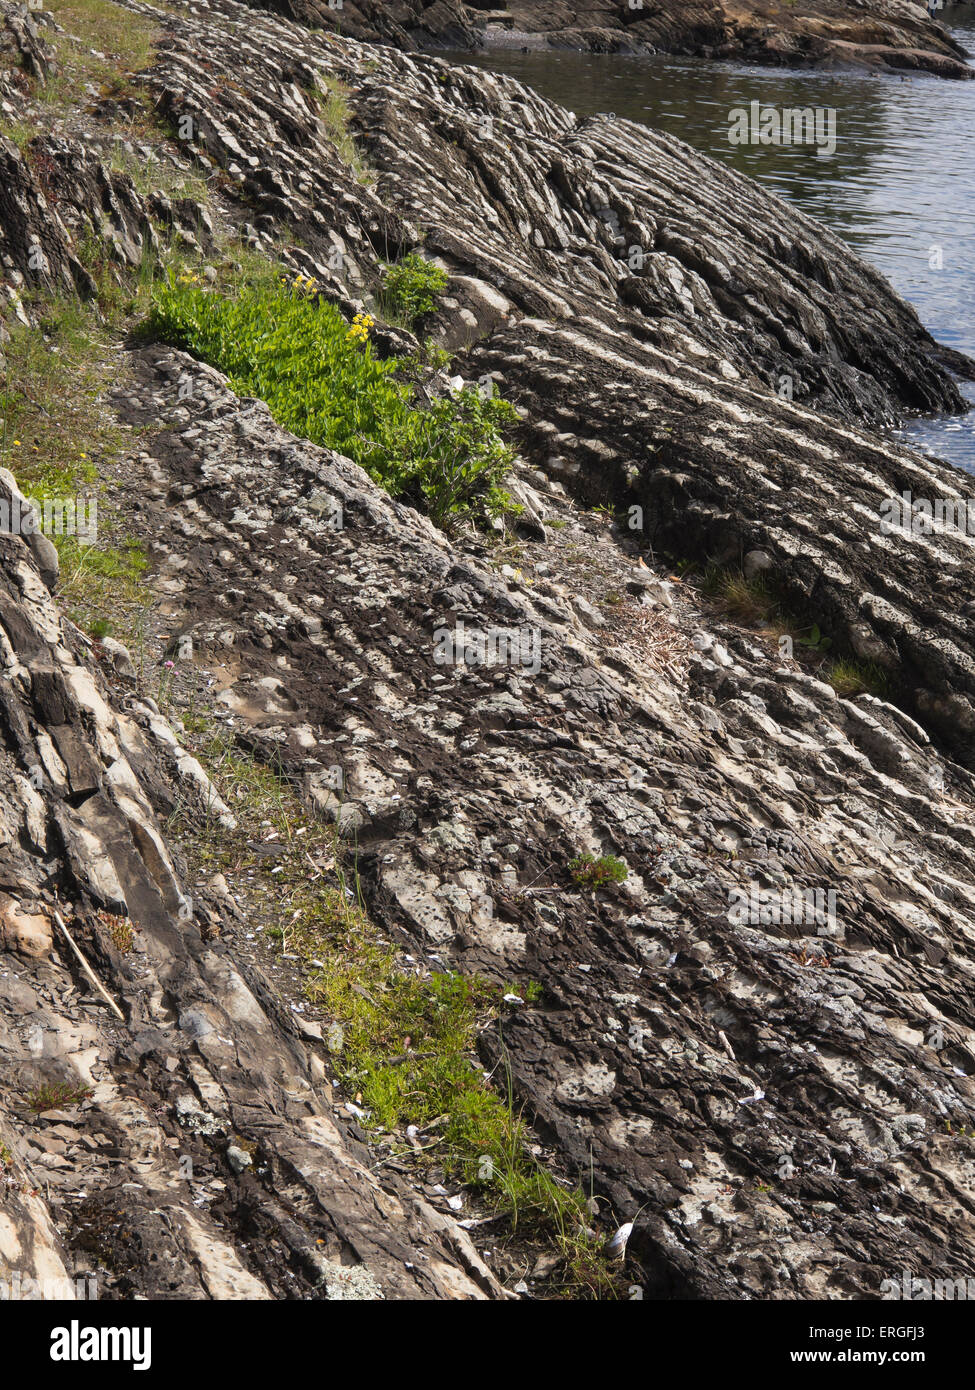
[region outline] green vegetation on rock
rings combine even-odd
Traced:
[[[387,491],[425,509],[439,526],[458,516],[498,516],[510,503],[500,484],[513,459],[501,431],[516,418],[510,404],[469,388],[436,399],[422,410],[414,402],[414,386],[403,377],[410,364],[400,358],[378,359],[370,339],[373,319],[359,314],[350,325],[335,306],[317,297],[315,283],[296,276],[290,283],[279,277],[243,284],[233,296],[202,286],[193,275],[171,275],[155,290],[149,326],[154,335],[194,353],[226,374],[235,392],[264,399],[277,421],[296,435],[344,454],[360,464]]]
[[[422,317],[436,309],[436,296],[446,289],[448,281],[447,273],[415,253],[409,253],[396,263],[386,264],[381,298],[384,311],[391,320],[399,320],[410,328]]]

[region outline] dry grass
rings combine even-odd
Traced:
[[[740,570],[720,572],[707,588],[718,604],[722,613],[729,621],[751,627],[764,627],[770,623],[777,609],[776,601],[761,578],[748,579]]]
[[[93,84],[105,95],[138,95],[128,82],[131,77],[151,66],[154,47],[162,32],[154,22],[119,7],[110,0],[46,0],[45,8],[51,13],[63,32],[44,31],[46,40],[55,51],[57,69],[37,95],[46,105],[68,110],[86,101],[86,86]]]

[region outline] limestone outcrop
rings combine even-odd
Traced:
[[[215,370],[166,343],[125,341],[106,408],[129,441],[114,495],[150,544],[151,617],[229,732],[298,787],[309,815],[334,817],[355,849],[361,892],[389,940],[414,962],[533,983],[482,1041],[482,1065],[508,1067],[514,1096],[561,1173],[593,1183],[598,1230],[634,1220],[625,1276],[649,1298],[862,1299],[907,1267],[964,1275],[975,1263],[975,1022],[970,981],[975,949],[975,599],[968,534],[882,527],[891,498],[961,499],[960,475],[893,442],[888,427],[903,412],[962,409],[956,381],[975,366],[936,344],[884,281],[820,226],[676,141],[622,121],[579,121],[511,80],[300,25],[226,0],[198,0],[178,13],[120,0],[119,15],[151,16],[165,35],[141,84],[164,121],[154,152],[210,180],[209,205],[169,200],[110,167],[104,111],[4,150],[20,192],[0,220],[8,314],[30,313],[23,287],[90,289],[77,251],[94,227],[121,268],[155,239],[190,237],[204,259],[221,235],[303,272],[346,312],[375,311],[380,261],[419,247],[450,276],[438,311],[422,328],[453,353],[449,373],[495,383],[521,414],[513,489],[525,505],[507,540],[445,532],[384,493],[350,460],[291,435]],[[0,1260],[40,1278],[104,1270],[105,1296],[163,1298],[501,1298],[512,1291],[481,1240],[403,1175],[374,1161],[353,1100],[334,1091],[322,1027],[252,942],[240,884],[208,881],[172,824],[177,804],[229,821],[236,811],[182,745],[178,706],[166,717],[123,651],[102,650],[66,618],[25,536],[0,535],[0,1180],[5,1188]],[[733,621],[677,567],[682,560],[765,571],[795,610],[887,675],[886,694],[841,698],[813,656]],[[437,660],[442,632],[516,635],[505,662]],[[322,112],[341,88],[368,174],[350,169]],[[626,864],[622,881],[596,884],[577,868],[582,856]],[[376,341],[398,351],[417,344],[402,325],[377,323]],[[90,987],[70,935],[118,1007]],[[66,1088],[48,1111],[34,1107],[45,1086]],[[341,528],[322,524],[323,498],[339,505]],[[118,950],[116,922],[129,923],[135,944]],[[342,766],[343,799],[326,774]]]

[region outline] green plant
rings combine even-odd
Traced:
[[[423,355],[421,365],[435,369],[440,369],[446,367],[450,360],[450,353],[436,344],[432,339],[427,339],[423,346]]]
[[[188,349],[227,374],[234,391],[266,400],[275,418],[292,432],[351,457],[392,494],[422,506],[440,526],[452,517],[481,514],[497,517],[511,505],[499,482],[513,460],[501,430],[516,419],[512,407],[498,397],[485,397],[474,389],[436,399],[422,410],[414,404],[414,386],[398,374],[408,365],[398,359],[378,360],[370,340],[371,321],[364,315],[350,326],[334,306],[317,298],[315,283],[298,276],[289,284],[280,277],[240,285],[234,296],[201,287],[192,275],[170,275],[154,292],[148,329],[160,338]]]
[[[807,636],[800,636],[796,639],[799,644],[812,650],[826,652],[831,645],[831,639],[821,634],[819,627],[814,622]]]
[[[604,856],[597,858],[590,854],[585,854],[571,861],[569,865],[569,869],[574,881],[577,885],[595,890],[607,886],[612,883],[619,883],[625,881],[629,871],[624,861],[614,856]]]
[[[49,1110],[77,1104],[91,1096],[92,1092],[90,1087],[73,1085],[69,1083],[45,1083],[34,1088],[25,1098],[28,1109],[37,1115]]]
[[[435,297],[447,288],[448,278],[446,272],[415,253],[409,253],[394,264],[384,263],[384,275],[380,301],[387,318],[400,321],[411,328],[419,318],[433,311],[436,306]]]
[[[875,663],[841,659],[833,662],[825,672],[826,678],[841,697],[851,699],[862,693],[871,693],[883,698],[889,694],[890,682],[888,674]]]

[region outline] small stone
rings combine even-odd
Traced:
[[[743,572],[747,580],[752,580],[760,574],[772,568],[773,561],[766,551],[756,549],[748,552],[744,557],[743,564]]]
[[[228,1161],[232,1169],[238,1174],[253,1166],[253,1160],[250,1154],[238,1146],[230,1144],[226,1152]]]

